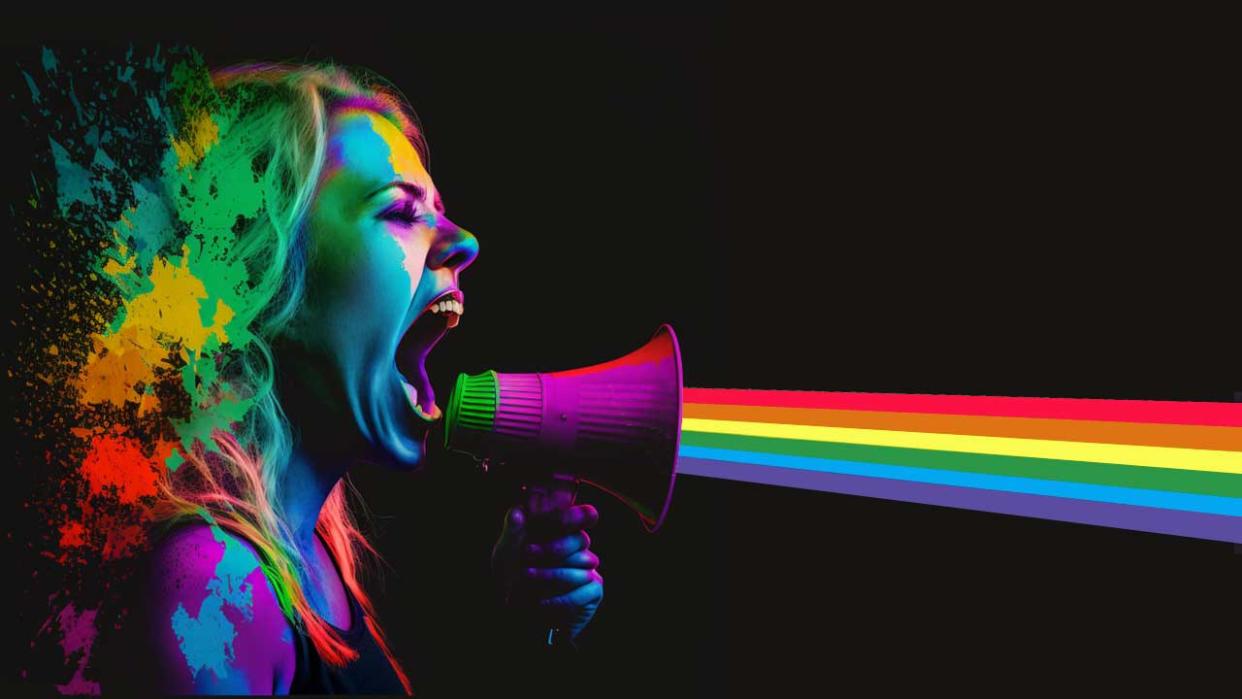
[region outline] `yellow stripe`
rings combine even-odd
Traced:
[[[1012,456],[1242,474],[1242,452],[1184,448],[1126,445],[997,437],[832,427],[691,418],[682,418],[682,429],[686,431],[916,449],[977,453]]]

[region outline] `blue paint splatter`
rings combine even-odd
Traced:
[[[118,65],[117,70],[116,77],[118,85],[122,83],[128,85],[132,92],[136,93],[136,87],[133,81],[134,71],[134,67],[131,65],[122,66]],[[117,95],[117,87],[113,91],[113,96]],[[129,60],[127,55],[127,61]]]
[[[93,178],[90,172],[74,162],[66,149],[53,139],[49,139],[53,154],[58,177],[58,203],[62,215],[67,216],[69,208],[74,202],[80,202],[91,207],[97,203],[91,188]]]
[[[31,93],[32,104],[40,104],[40,92],[29,73],[23,70],[22,72]]]
[[[223,600],[213,594],[203,601],[196,618],[190,616],[180,603],[172,618],[172,627],[193,677],[197,677],[199,671],[209,669],[220,679],[227,678],[229,664],[234,660],[233,641],[236,636],[234,625],[224,616],[222,609]]]
[[[216,564],[215,575],[206,585],[208,595],[200,605],[197,615],[191,616],[180,603],[171,618],[172,627],[193,677],[204,669],[209,669],[220,679],[227,677],[229,665],[235,658],[233,643],[236,636],[236,629],[223,612],[225,605],[233,606],[248,621],[253,619],[253,585],[244,581],[259,565],[257,559],[245,546],[222,530],[207,511],[200,509],[200,514],[209,522],[214,539],[224,545],[220,560]]]
[[[74,107],[77,118],[79,124],[84,124],[88,121],[84,116],[82,106],[76,94],[73,77],[70,75],[68,88],[66,91],[69,98]]]
[[[43,47],[42,52],[42,64],[45,71],[49,74],[56,72],[58,64],[54,54],[48,47]]]
[[[212,530],[214,538],[225,545],[224,554],[217,565],[215,573],[216,577],[208,583],[208,590],[239,610],[247,620],[253,620],[253,606],[252,585],[244,580],[260,566],[254,555],[238,541],[232,537],[227,536],[219,526],[213,523]]]

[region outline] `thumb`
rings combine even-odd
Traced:
[[[527,513],[519,506],[514,506],[507,511],[504,518],[500,535],[492,551],[492,558],[495,563],[510,563],[515,562],[525,538]]]
[[[494,579],[503,604],[509,606],[513,592],[514,578],[518,568],[520,554],[525,537],[526,513],[517,505],[506,511],[501,533],[491,552],[491,563]]]

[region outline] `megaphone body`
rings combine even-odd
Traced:
[[[661,325],[646,345],[618,359],[586,367],[551,373],[501,373],[494,371],[458,376],[445,417],[445,448],[469,454],[489,468],[517,469],[533,480],[557,479],[588,484],[614,496],[636,513],[646,530],[653,533],[662,525],[671,502],[682,421],[682,367],[677,340],[670,325]]]

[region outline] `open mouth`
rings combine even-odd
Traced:
[[[427,373],[425,362],[432,349],[447,332],[458,324],[463,310],[464,297],[459,290],[453,289],[440,295],[422,311],[401,339],[397,349],[395,361],[397,369],[403,379],[403,386],[412,408],[421,419],[427,422],[435,422],[441,418],[442,412],[435,402],[435,394]]]

